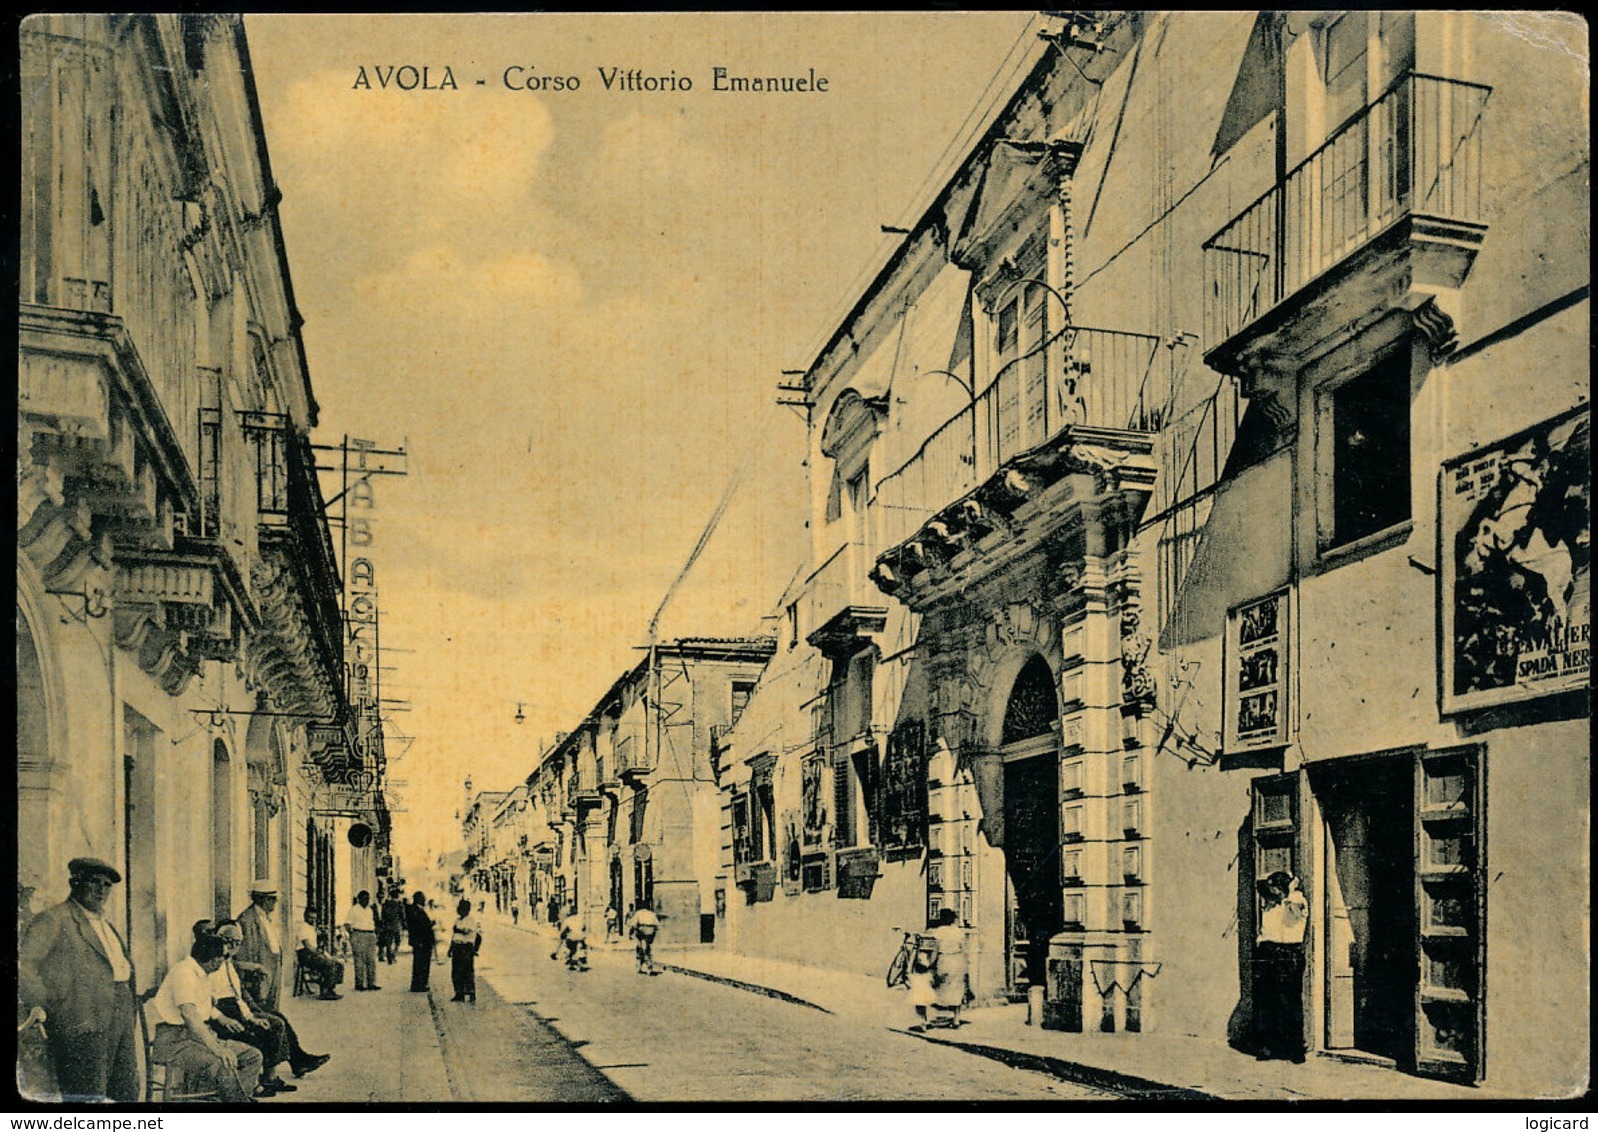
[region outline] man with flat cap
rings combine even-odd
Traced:
[[[275,912],[278,901],[278,887],[269,881],[257,881],[251,890],[251,905],[236,918],[244,939],[233,957],[233,962],[252,994],[266,1009],[276,1012],[278,1008],[282,966],[281,945]]]
[[[19,950],[19,998],[32,1017],[41,1015],[62,1099],[131,1102],[139,1100],[135,1047],[135,1010],[133,970],[124,941],[103,913],[111,888],[123,879],[113,866],[97,858],[83,857],[68,862],[70,898],[36,916],[29,925]]]

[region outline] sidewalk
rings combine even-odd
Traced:
[[[332,1055],[323,1067],[304,1078],[292,1078],[284,1067],[284,1079],[297,1086],[297,1091],[263,1102],[269,1105],[391,1103],[439,1104],[458,1099],[446,1069],[445,1055],[429,994],[410,993],[410,953],[403,950],[396,965],[378,964],[379,991],[355,993],[349,976],[352,968],[346,961],[346,980],[340,987],[341,1001],[323,1001],[313,996],[291,997],[292,980],[283,992],[278,1006],[298,1032],[305,1050]],[[435,965],[433,979],[447,978],[447,968]]]
[[[1303,1064],[1256,1060],[1219,1040],[1161,1032],[1125,1034],[1073,1033],[1029,1027],[1024,1003],[966,1010],[961,1028],[914,1035],[1085,1085],[1146,1097],[1251,1101],[1340,1100],[1345,1099],[1469,1103],[1520,1098],[1491,1089],[1466,1087],[1409,1075],[1388,1067],[1314,1054]],[[798,1001],[859,1023],[907,1033],[914,1018],[903,991],[886,988],[883,978],[732,954],[708,948],[687,947],[665,950],[658,957],[664,969]]]

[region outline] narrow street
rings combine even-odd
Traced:
[[[478,970],[478,1003],[451,1003],[447,965],[434,965],[432,990],[425,996],[408,991],[409,955],[378,970],[382,989],[328,1004],[300,997],[284,1005],[308,1048],[335,1054],[325,1069],[296,1082],[298,1090],[271,1103],[284,1104],[363,1100],[378,1103],[828,1102],[893,1101],[1060,1101],[1113,1099],[1110,1095],[889,1030],[864,1026],[817,1009],[671,972],[653,978],[638,976],[627,953],[595,949],[591,970],[576,974],[548,957],[552,942],[540,933],[500,928],[487,939]]]
[[[1066,1100],[1103,1095],[882,1028],[869,1029],[812,1008],[670,972],[651,978],[636,974],[629,953],[595,950],[591,970],[575,974],[549,958],[546,937],[516,930],[495,932],[493,950],[484,954],[480,975],[508,1002],[517,1004],[582,1050],[583,1057],[636,1101],[723,1101]]]

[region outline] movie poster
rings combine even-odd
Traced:
[[[1444,466],[1441,478],[1440,531],[1440,596],[1443,626],[1443,710],[1457,712],[1586,686],[1590,670],[1590,410],[1585,406]]]

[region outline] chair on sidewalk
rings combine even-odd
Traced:
[[[294,980],[292,996],[297,997],[312,995],[312,979],[309,971],[302,958],[296,953],[294,965]]]
[[[218,1094],[214,1089],[190,1091],[182,1070],[157,1061],[153,1056],[153,1040],[148,1018],[148,1007],[158,990],[149,990],[138,997],[138,1017],[142,1040],[145,1069],[146,1103],[152,1103],[218,1100]]]

